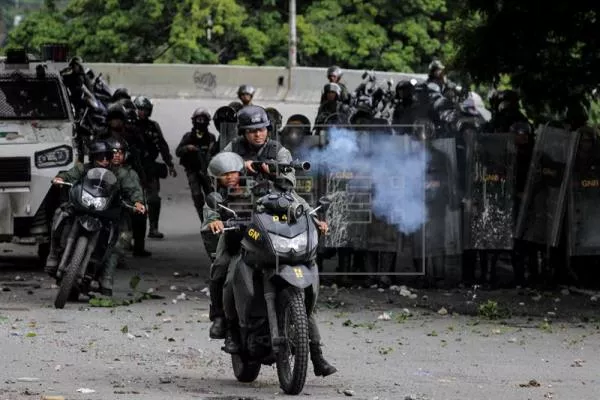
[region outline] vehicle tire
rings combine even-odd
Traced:
[[[259,374],[260,373],[261,365],[259,362],[254,362],[245,361],[240,355],[236,354],[232,354],[232,363],[234,374],[237,380],[241,382],[248,383],[255,381]]]
[[[287,394],[296,395],[301,392],[305,384],[307,371],[309,360],[309,345],[308,320],[302,290],[295,288],[289,288],[280,293],[281,299],[276,299],[279,305],[277,314],[280,335],[286,339],[286,345],[281,349],[277,356],[276,366],[281,389]],[[294,361],[289,361],[292,356]]]
[[[71,295],[74,288],[79,271],[81,267],[81,264],[84,258],[88,243],[88,238],[84,236],[80,236],[77,241],[70,261],[62,277],[58,293],[54,303],[56,309],[62,309]]]

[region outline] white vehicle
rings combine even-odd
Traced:
[[[38,254],[44,262],[48,252],[51,223],[54,211],[59,204],[58,191],[51,190],[51,179],[61,171],[70,169],[74,166],[73,135],[74,127],[72,109],[66,90],[62,82],[59,71],[52,62],[30,62],[25,52],[13,50],[0,63],[0,242],[9,242],[26,245],[38,245]]]

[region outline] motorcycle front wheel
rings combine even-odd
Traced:
[[[240,355],[236,354],[232,354],[232,365],[235,376],[237,380],[241,382],[248,383],[255,381],[259,374],[261,369],[261,364],[258,362],[244,360]]]
[[[71,295],[73,289],[75,285],[78,274],[85,255],[88,243],[88,238],[84,236],[80,236],[77,241],[70,261],[62,278],[60,284],[59,291],[54,303],[56,309],[62,309]]]
[[[278,306],[277,315],[280,335],[285,338],[285,344],[280,350],[277,356],[276,366],[281,389],[287,394],[296,395],[302,391],[305,384],[309,358],[309,345],[308,320],[302,291],[297,288],[290,287],[281,292],[282,299],[278,299],[279,308]]]

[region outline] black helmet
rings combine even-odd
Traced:
[[[270,124],[269,118],[266,112],[262,107],[250,105],[239,110],[237,115],[238,128],[242,134],[244,129],[267,128]]]
[[[118,103],[113,103],[115,104],[112,104],[108,107],[107,112],[106,121],[112,120],[115,119],[119,119],[123,121],[127,121],[127,112],[125,108],[122,104]]]
[[[334,65],[334,66],[329,67],[327,70],[327,77],[334,76],[340,78],[342,77],[343,73],[342,69],[339,67]]]
[[[134,122],[138,120],[137,109],[137,108],[134,103],[131,99],[122,99],[118,101],[117,100],[117,104],[121,104],[123,107],[125,111],[126,118],[128,122]]]
[[[338,98],[340,97],[342,92],[341,88],[338,84],[334,83],[328,83],[324,85],[323,89],[323,93],[333,92],[337,94]]]
[[[253,97],[255,93],[255,89],[254,87],[250,85],[244,84],[239,87],[238,90],[237,95],[238,93],[238,97],[244,94],[248,94]]]
[[[147,97],[143,96],[137,96],[134,100],[133,102],[136,108],[145,112],[146,116],[146,117],[150,117],[152,113],[153,109],[153,105],[151,101]]]
[[[106,159],[111,160],[113,155],[111,147],[107,141],[101,140],[97,140],[92,142],[89,146],[89,155],[91,160],[102,159],[101,157],[106,157]]]
[[[235,112],[239,111],[240,109],[244,107],[244,106],[241,102],[237,101],[236,101],[229,103],[228,107],[232,108]]]
[[[131,96],[127,88],[119,88],[114,91],[114,92],[111,100],[114,102],[123,99],[131,99]]]
[[[410,92],[414,91],[414,87],[413,83],[409,80],[402,80],[397,83],[395,90],[397,98],[398,97],[402,97],[402,94],[407,92],[411,93]]]
[[[210,114],[207,109],[201,108],[197,108],[193,113],[191,118],[193,126],[196,128],[201,129],[205,129],[206,126],[210,124],[211,118]]]
[[[191,117],[192,120],[195,120],[197,117],[202,116],[206,118],[209,123],[211,119],[211,116],[207,109],[203,108],[197,108],[193,113]]]
[[[127,142],[125,140],[113,137],[109,137],[106,141],[112,151],[117,150],[121,150],[124,152],[126,152],[128,148]]]

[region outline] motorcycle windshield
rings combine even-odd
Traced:
[[[103,168],[93,168],[88,171],[84,180],[83,185],[84,190],[95,197],[109,197],[116,188],[117,178],[110,170]]]

